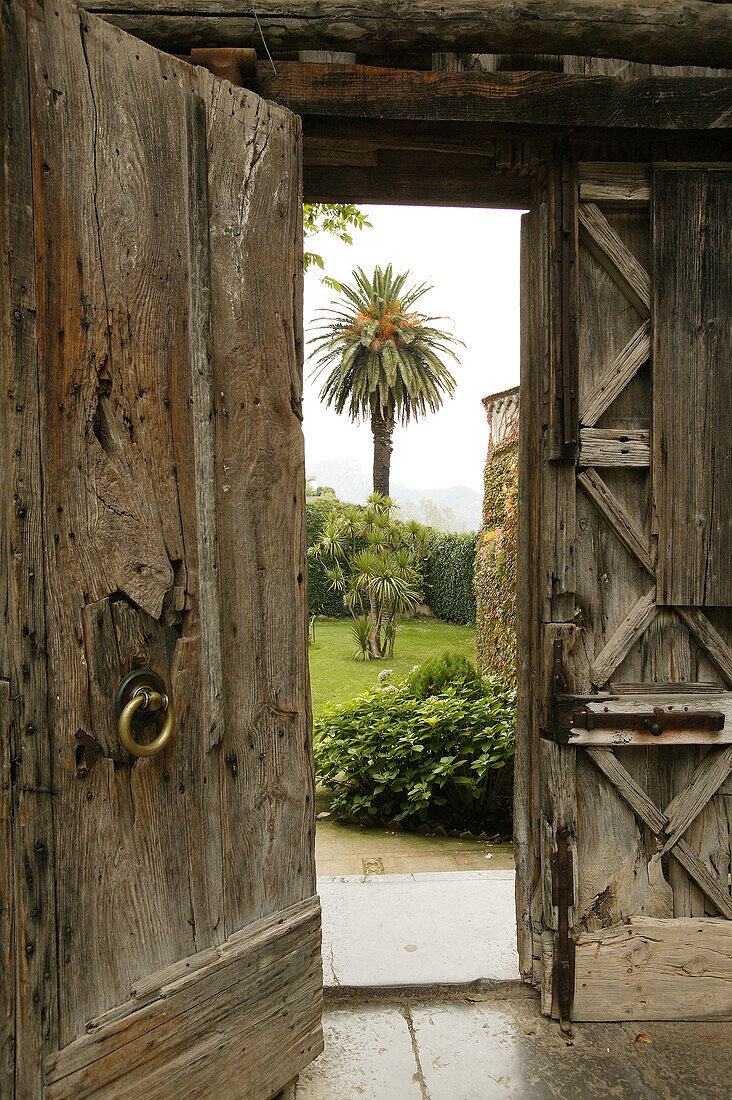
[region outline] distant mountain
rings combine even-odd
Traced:
[[[480,495],[472,489],[461,485],[438,489],[416,490],[395,482],[391,487],[391,496],[400,505],[402,519],[414,519],[444,531],[478,531],[482,521],[482,501]],[[372,482],[355,459],[333,459],[316,463],[307,473],[314,478],[317,485],[331,486],[342,501],[363,504],[371,491]]]

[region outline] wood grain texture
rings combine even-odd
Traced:
[[[579,472],[577,481],[618,539],[628,550],[648,574],[655,579],[655,572],[647,542],[637,527],[635,522],[622,505],[613,495],[603,480],[594,469],[590,468]]]
[[[646,468],[650,466],[650,431],[646,429],[580,428],[579,466]]]
[[[578,165],[579,194],[580,201],[594,203],[618,203],[624,205],[646,206],[650,201],[650,172],[647,165],[639,164],[616,164],[600,162],[585,162]]]
[[[732,172],[657,170],[653,182],[654,306],[653,378],[654,390],[654,488],[658,518],[658,599],[665,604],[724,606],[732,605],[732,503],[728,487],[732,482],[732,436],[727,397],[732,391],[732,244],[729,227],[732,210]]]
[[[624,924],[596,932],[584,932],[577,938],[575,950],[575,993],[573,1018],[579,1021],[631,1019],[635,1020],[732,1019],[732,924],[727,921],[696,918],[661,920],[637,917]]]
[[[732,688],[732,651],[725,640],[704,612],[695,607],[681,607],[677,606],[674,610],[686,625],[691,633],[707,655],[722,677],[727,687]]]
[[[91,1023],[86,1034],[46,1060],[44,1077],[47,1100],[96,1097],[132,1100],[142,1095],[159,1100],[190,1090],[194,1082],[196,1095],[232,1095],[250,1100],[272,1095],[272,1081],[288,1081],[322,1050],[321,1030],[322,976],[320,961],[320,906],[315,897],[252,924],[217,947],[185,959],[154,974],[127,1001]]]
[[[0,417],[0,679],[5,705],[2,737],[4,823],[11,846],[3,849],[4,872],[14,877],[3,882],[3,961],[14,977],[16,987],[4,985],[3,1049],[0,1064],[0,1095],[35,1096],[40,1088],[40,1060],[58,1041],[57,942],[53,821],[54,773],[51,724],[48,713],[47,647],[43,541],[43,498],[39,438],[41,408],[38,355],[36,270],[34,249],[33,168],[27,56],[27,14],[20,0],[4,5],[0,31],[0,243],[0,364],[2,391]]]
[[[631,647],[642,635],[656,616],[655,587],[638,600],[625,618],[618,626],[593,661],[589,673],[591,682],[599,688],[608,681],[620,664]]]
[[[667,820],[665,815],[620,762],[609,748],[586,747],[585,751],[639,818],[659,837],[664,837]],[[723,916],[732,919],[732,900],[727,883],[720,880],[692,849],[685,839],[680,838],[670,851],[671,856],[679,863]]]
[[[692,0],[640,0],[631,11],[612,0],[577,0],[569,5],[559,0],[533,0],[530,9],[518,8],[501,0],[450,0],[438,4],[430,0],[417,0],[407,9],[383,0],[375,5],[359,0],[329,0],[310,6],[296,0],[262,0],[257,5],[258,20],[271,50],[355,50],[361,53],[458,51],[592,55],[673,64],[732,65],[732,17],[724,4]],[[260,29],[252,13],[232,0],[194,0],[186,5],[185,15],[168,0],[90,0],[89,9],[102,12],[128,30],[168,50],[188,46],[194,35],[196,44],[260,46]]]
[[[44,372],[41,382],[44,413],[41,436],[44,470],[49,642],[59,849],[56,865],[62,963],[60,970],[60,1044],[70,1042],[99,1011],[123,998],[133,979],[222,936],[220,895],[215,896],[216,862],[207,867],[208,844],[200,843],[204,820],[217,832],[216,761],[202,755],[204,715],[195,702],[199,689],[206,697],[206,669],[200,663],[198,615],[174,610],[176,587],[198,597],[188,327],[188,182],[184,88],[168,85],[165,112],[148,110],[160,97],[162,80],[156,56],[104,23],[61,3],[31,18],[31,94],[34,110],[34,156],[37,164],[36,243],[43,294],[39,302],[39,336]],[[156,760],[116,765],[116,734],[109,704],[120,675],[140,666],[155,668],[171,688],[179,717],[174,743]],[[82,784],[76,777],[73,736],[78,729],[95,734],[108,752]],[[110,955],[110,941],[124,946]]]
[[[6,679],[0,679],[0,843],[3,857],[0,863],[0,1082],[3,1094],[12,1099],[15,1091],[15,1040],[16,1036],[15,973],[16,968],[13,839],[12,770],[10,737],[11,721],[10,682]]]
[[[545,227],[547,214],[546,203],[535,199],[533,209],[521,219],[521,400],[519,412],[519,546],[517,592],[517,699],[516,766],[514,770],[514,837],[516,856],[516,911],[520,970],[525,980],[534,980],[535,959],[539,957],[536,919],[531,905],[538,888],[539,840],[537,836],[539,745],[537,665],[540,645],[539,556],[539,529],[536,520],[539,510],[538,441],[533,420],[538,416],[542,379],[543,347],[546,338],[547,288]]]
[[[41,472],[36,468],[32,491],[44,486],[45,584],[51,640],[32,632],[44,665],[48,656],[54,769],[42,792],[55,795],[56,857],[50,861],[48,885],[37,872],[16,878],[42,894],[33,916],[61,957],[57,967],[38,934],[35,944],[53,999],[49,1008],[35,983],[33,950],[17,980],[21,1007],[31,995],[45,1032],[36,1046],[31,1019],[19,1028],[18,1050],[37,1078],[23,1083],[24,1097],[40,1095],[39,1050],[72,1044],[89,1021],[149,984],[151,973],[212,951],[252,922],[297,904],[314,893],[312,769],[307,661],[304,499],[301,417],[301,291],[300,154],[298,125],[287,113],[135,40],[61,0],[51,7],[30,7],[30,91],[36,192],[25,208],[35,216],[40,374],[27,372],[27,385],[39,394]],[[110,703],[119,678],[136,666],[156,669],[169,686],[177,712],[175,737],[161,756],[135,762],[119,749]],[[275,1029],[310,1012],[312,1039],[319,1028],[318,955],[313,945],[302,980],[284,964],[263,980]],[[194,1056],[182,1031],[146,1080],[152,1095],[164,1095],[170,1080],[206,1092],[214,1060]],[[251,1054],[255,1095],[273,1094],[299,1072],[302,1042],[282,1038],[277,1059]],[[102,754],[83,781],[76,776],[74,734],[80,729],[97,738]],[[120,1055],[113,1095],[141,1095],[133,1063]],[[248,1053],[232,1030],[222,1066],[241,1077]],[[206,1003],[212,1021],[229,1010],[223,995]],[[53,851],[38,835],[31,868]],[[55,864],[59,932],[46,910],[54,895]],[[26,424],[26,440],[37,445],[38,431]],[[31,833],[16,812],[20,837]]]
[[[646,320],[625,345],[604,376],[598,382],[589,394],[585,396],[579,407],[579,422],[583,428],[593,428],[603,414],[636,374],[640,367],[649,359],[651,350],[651,330],[650,321]]]
[[[732,745],[718,751],[710,751],[701,761],[686,787],[672,801],[665,809],[665,815],[668,820],[665,830],[670,836],[666,846],[670,848],[685,832],[726,779],[732,769]]]
[[[227,595],[222,611],[225,743],[222,779],[223,851],[226,889],[224,921],[227,932],[315,891],[314,842],[314,782],[307,652],[308,605],[304,505],[304,456],[301,424],[302,366],[300,170],[301,141],[298,121],[280,108],[224,84],[211,89],[208,102],[209,180],[213,352],[212,367],[218,410],[216,429],[218,524],[222,591]],[[267,311],[252,310],[251,302],[267,302]],[[262,256],[277,257],[277,263],[262,264]],[[242,147],[241,133],[250,135]]]
[[[629,250],[598,207],[592,203],[579,203],[578,210],[580,237],[597,261],[633,305],[643,319],[650,315],[651,297],[650,276]]]
[[[585,78],[556,73],[431,72],[360,65],[344,66],[280,62],[275,74],[269,64],[260,63],[253,90],[305,117],[370,118],[476,122],[537,128],[573,126],[597,129],[714,130],[727,126],[732,99],[732,81],[722,77],[699,80],[649,78],[626,85],[611,78]]]

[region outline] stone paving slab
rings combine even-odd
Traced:
[[[571,1039],[562,1034],[557,1023],[540,1016],[537,996],[517,983],[503,996],[477,995],[436,1000],[394,995],[394,1000],[384,1001],[384,995],[353,994],[346,1004],[326,1005],[325,1018],[326,1053],[303,1073],[295,1091],[296,1100],[440,1100],[594,1100],[727,1100],[732,1078],[731,1025],[722,1023],[575,1024]]]
[[[319,876],[361,875],[367,872],[393,874],[416,872],[459,872],[471,870],[502,869],[514,870],[513,846],[509,843],[496,844],[478,840],[436,836],[432,837],[380,827],[371,827],[341,823],[329,818],[318,817],[316,831],[316,863]],[[321,797],[318,804],[321,808],[328,805]]]
[[[465,872],[323,877],[317,879],[323,914],[324,986],[373,987],[469,983],[481,979],[506,982],[518,978],[514,900],[515,873],[511,871],[469,871]]]
[[[296,1089],[297,1100],[352,1100],[422,1100],[407,1019],[396,1007],[380,1008],[376,1007],[365,1012],[355,1012],[350,1009],[332,1009],[325,1012],[324,1023],[325,1050],[322,1055],[301,1074]]]

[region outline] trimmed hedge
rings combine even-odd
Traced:
[[[476,620],[476,603],[474,589],[474,566],[477,537],[476,533],[462,534],[451,534],[435,533],[430,541],[428,552],[422,566],[424,581],[424,601],[438,618],[461,624],[474,624]]]
[[[322,562],[308,558],[309,601],[311,614],[325,615],[333,617],[347,617],[348,612],[343,603],[342,596],[331,589]],[[308,548],[318,542],[322,529],[329,514],[334,510],[338,510],[340,502],[325,498],[321,500],[311,500],[306,503],[307,537]]]

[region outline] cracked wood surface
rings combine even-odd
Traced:
[[[40,1095],[40,1054],[72,1043],[90,1020],[124,999],[153,972],[219,945],[241,929],[314,894],[311,723],[307,674],[301,308],[300,132],[289,113],[151,48],[64,1],[42,7],[28,0],[30,74],[9,64],[30,115],[9,140],[28,142],[28,157],[16,156],[19,179],[29,192],[16,214],[36,224],[17,236],[18,264],[2,291],[25,320],[35,262],[38,275],[38,384],[31,323],[2,331],[18,365],[17,404],[25,418],[6,417],[9,468],[23,483],[22,529],[32,534],[24,557],[42,613],[45,602],[49,638],[10,592],[21,647],[29,636],[50,679],[20,704],[49,705],[50,716],[25,719],[36,736],[25,749],[12,824],[16,856],[15,956],[27,936],[22,865],[33,866],[34,945],[16,978],[21,1010],[14,1074],[20,1096]],[[161,755],[136,761],[120,749],[111,705],[115,686],[125,673],[138,666],[155,668],[168,685],[176,707],[176,735]],[[319,1003],[294,980],[288,993],[282,976],[274,1001],[297,1006],[313,1036],[319,1029]],[[95,737],[102,754],[83,781],[76,776],[76,730]],[[295,1052],[269,1068],[272,1092],[293,1079]],[[234,1042],[220,1063],[230,1074],[247,1074],[247,1052]],[[0,670],[13,686],[21,681],[19,649]],[[33,755],[47,743],[54,770],[33,766]],[[27,8],[14,0],[9,10],[22,28]],[[132,1072],[119,1093],[140,1094]],[[48,836],[37,801],[45,790]],[[27,798],[33,800],[32,827],[24,819]],[[2,49],[14,42],[5,22]]]
[[[732,604],[732,433],[729,416],[729,396],[732,391],[732,326],[729,313],[732,296],[732,245],[729,225],[732,208],[732,172],[672,171],[655,170],[654,177],[654,287],[654,315],[664,321],[654,326],[653,366],[654,402],[654,472],[658,530],[658,586],[660,603],[703,606],[723,606]]]
[[[152,1100],[166,1100],[195,1086],[197,1095],[235,1095],[243,1100],[258,1100],[271,1093],[271,1080],[290,1080],[286,1073],[298,1072],[323,1050],[319,1022],[323,988],[320,961],[320,907],[316,896],[253,923],[221,944],[170,965],[133,987],[130,999],[91,1022],[86,1034],[46,1060],[44,1076],[47,1100],[75,1100],[103,1096],[121,1100],[135,1100],[142,1095]],[[246,1075],[230,1052],[238,1048],[248,1050]],[[283,988],[294,990],[286,1013],[279,1011]]]
[[[0,810],[8,846],[3,848],[3,871],[0,875],[0,931],[2,935],[0,987],[0,1093],[9,1080],[8,1094],[33,1096],[40,1087],[40,1061],[58,1040],[56,904],[55,900],[53,804],[53,755],[48,707],[47,645],[43,544],[42,540],[43,512],[39,431],[41,405],[37,343],[37,293],[34,249],[33,174],[28,86],[26,10],[19,4],[4,5],[0,33],[0,222],[0,358],[3,390],[0,411],[0,476],[2,480],[0,530],[0,690],[3,701]]]

